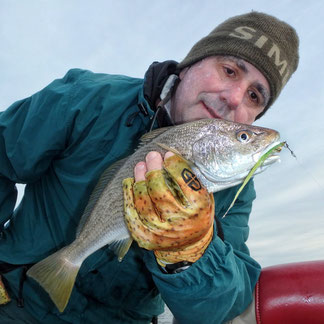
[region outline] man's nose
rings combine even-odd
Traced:
[[[244,96],[244,90],[243,88],[239,86],[235,86],[222,92],[221,96],[221,100],[226,103],[229,108],[233,110],[238,108],[241,103],[243,102]]]

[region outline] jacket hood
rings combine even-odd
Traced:
[[[161,62],[153,62],[149,67],[145,74],[144,81],[144,96],[153,110],[156,111],[156,102],[159,98],[166,81],[171,74],[178,74],[176,67],[177,67],[178,63],[172,60]]]

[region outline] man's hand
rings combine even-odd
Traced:
[[[194,262],[200,258],[211,240],[213,231],[214,207],[213,195],[209,194],[192,172],[186,161],[170,152],[165,153],[164,161],[158,152],[150,152],[146,157],[146,161],[140,162],[134,168],[135,181],[129,177],[123,181],[125,209],[125,217],[127,225],[133,237],[141,247],[154,251],[158,261],[161,265],[167,263],[175,263],[181,261],[187,261]]]

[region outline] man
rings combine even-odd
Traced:
[[[143,80],[120,76],[97,74],[81,70],[70,70],[63,79],[57,80],[31,97],[17,102],[0,114],[0,203],[2,231],[0,248],[1,274],[12,301],[0,307],[0,323],[147,323],[163,311],[163,298],[180,323],[221,323],[232,319],[242,313],[251,302],[253,290],[260,272],[260,267],[249,255],[245,242],[248,236],[248,219],[255,194],[252,181],[246,187],[226,218],[221,220],[237,189],[233,188],[215,194],[215,218],[218,222],[210,242],[200,257],[194,262],[186,262],[158,264],[154,254],[133,244],[121,264],[107,246],[87,258],[80,270],[68,304],[63,313],[58,311],[47,294],[34,280],[26,276],[26,271],[30,266],[72,241],[83,210],[100,175],[109,165],[134,151],[142,134],[153,128],[182,123],[202,118],[221,118],[244,123],[251,123],[262,116],[275,100],[298,64],[298,38],[293,28],[275,18],[261,13],[253,12],[227,20],[195,45],[184,60],[178,64],[173,61],[152,64]],[[161,168],[162,157],[152,151],[135,169],[136,182],[144,179],[146,171]],[[26,183],[24,197],[18,208],[14,210],[16,195],[15,183]]]

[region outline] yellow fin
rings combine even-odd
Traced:
[[[121,262],[128,251],[133,241],[134,240],[130,237],[119,241],[116,241],[110,244],[109,247],[110,249],[114,251],[114,252],[118,257],[118,261]]]
[[[64,251],[66,249],[62,249],[57,252],[44,259],[33,266],[28,270],[27,275],[31,277],[35,280],[45,289],[60,312],[63,312],[69,300],[80,266],[74,264],[65,258]]]

